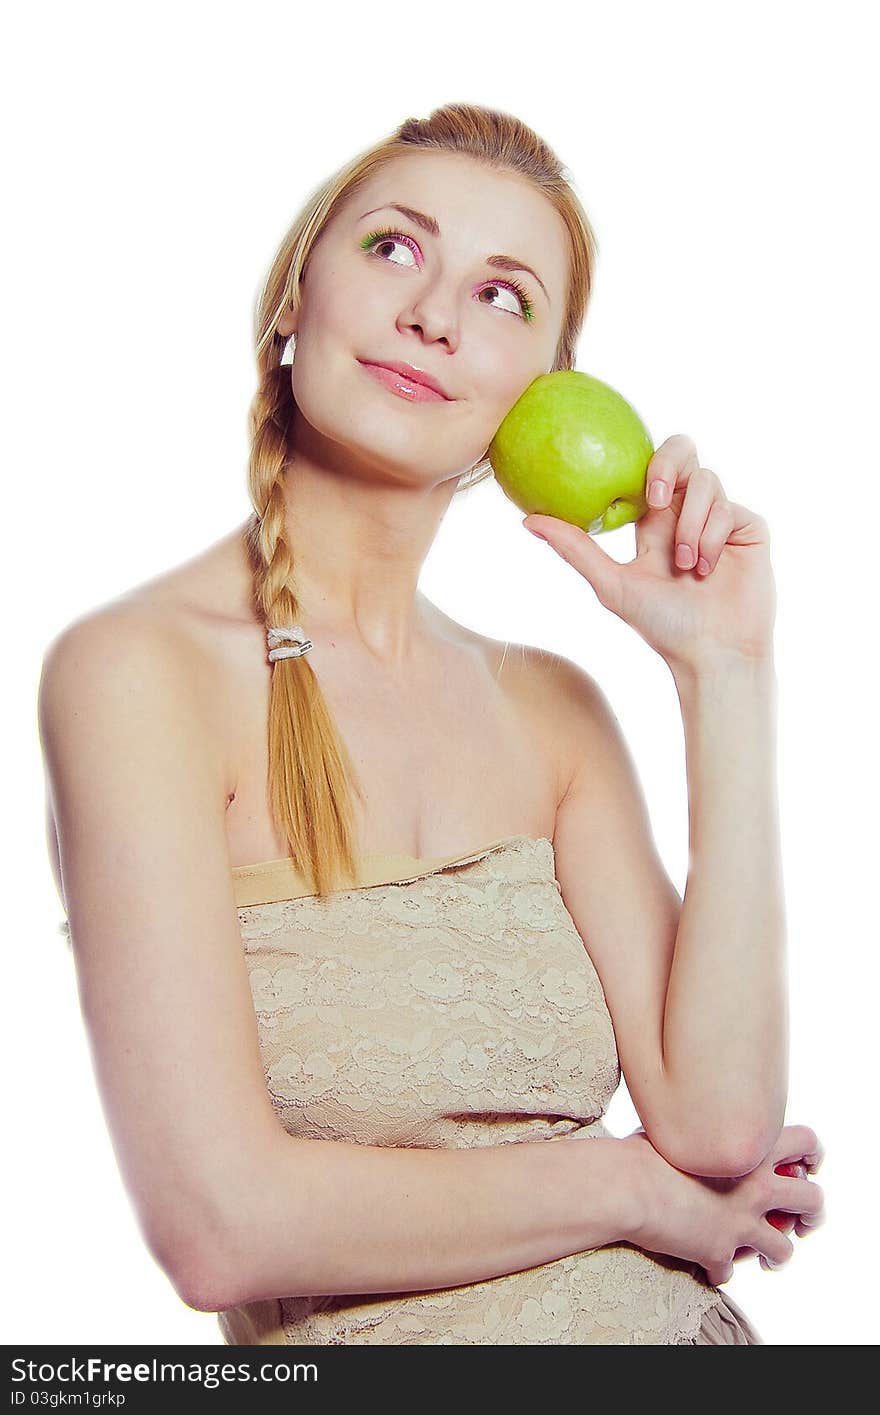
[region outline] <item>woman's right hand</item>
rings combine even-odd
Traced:
[[[767,1221],[766,1214],[773,1209],[796,1213],[795,1233],[800,1237],[825,1221],[824,1190],[810,1179],[777,1175],[774,1168],[781,1163],[802,1162],[809,1173],[818,1171],[825,1151],[814,1131],[803,1125],[784,1126],[770,1152],[754,1170],[737,1178],[698,1177],[674,1168],[653,1146],[642,1128],[623,1138],[623,1143],[635,1149],[643,1179],[644,1219],[631,1241],[645,1250],[695,1261],[704,1268],[708,1281],[716,1286],[731,1279],[734,1261],[745,1249],[761,1255],[762,1266],[781,1267],[793,1256],[793,1241]]]

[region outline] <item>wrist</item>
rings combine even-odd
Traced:
[[[617,1139],[618,1150],[617,1159],[619,1170],[618,1196],[620,1201],[619,1223],[621,1227],[621,1238],[638,1246],[645,1230],[651,1207],[650,1202],[651,1187],[646,1160],[648,1150],[652,1148],[644,1133],[638,1133]]]
[[[681,690],[690,690],[705,685],[723,686],[725,682],[738,683],[752,683],[759,686],[775,681],[776,673],[775,658],[772,650],[759,654],[746,654],[714,650],[691,660],[681,659],[666,660],[676,685]]]
[[[566,1241],[571,1243],[571,1251],[580,1251],[633,1240],[646,1221],[645,1198],[647,1187],[640,1156],[622,1139],[610,1135],[590,1136],[575,1132],[547,1145],[538,1145],[537,1149],[548,1155],[556,1150],[547,1180],[558,1184],[565,1216],[564,1225]],[[561,1171],[558,1163],[560,1151],[566,1156],[566,1162]]]

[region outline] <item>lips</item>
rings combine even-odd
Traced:
[[[441,383],[426,371],[417,368],[404,362],[392,360],[388,361],[380,360],[373,361],[359,360],[369,371],[383,371],[397,376],[403,389],[410,385],[428,390],[444,400],[453,401]]]

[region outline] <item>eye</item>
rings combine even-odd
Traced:
[[[370,255],[388,263],[398,264],[406,268],[421,268],[422,261],[418,245],[410,236],[389,228],[371,232],[360,241],[360,247]],[[508,281],[496,281],[484,286],[478,296],[478,302],[483,303],[518,316],[528,323],[533,317],[533,305],[527,292],[516,280]],[[486,294],[504,297],[513,303],[504,304],[481,298]],[[412,257],[411,261],[405,254],[407,249]],[[396,246],[402,251],[394,254]]]
[[[526,291],[515,281],[510,282],[495,282],[484,287],[480,295],[499,293],[509,298],[513,303],[513,309],[510,305],[494,304],[498,308],[519,315],[527,321],[531,320],[533,311],[531,302]]]
[[[418,247],[412,239],[398,232],[387,230],[383,230],[372,233],[363,238],[359,245],[371,254],[378,254],[379,258],[390,263],[400,264],[411,268],[420,264],[418,257]],[[393,249],[396,245],[411,251],[412,261],[383,253]]]

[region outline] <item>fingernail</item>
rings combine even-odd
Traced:
[[[670,494],[668,483],[658,480],[654,480],[649,490],[649,504],[653,507],[661,507],[667,504]]]
[[[545,536],[540,532],[529,527],[525,527],[530,533],[540,539],[546,543],[550,544],[546,536]]]
[[[709,570],[709,563],[704,557],[700,557],[697,568],[701,574],[706,574]]]
[[[676,552],[676,564],[678,568],[687,569],[693,568],[695,561],[694,551],[689,546],[683,545],[679,545]]]

